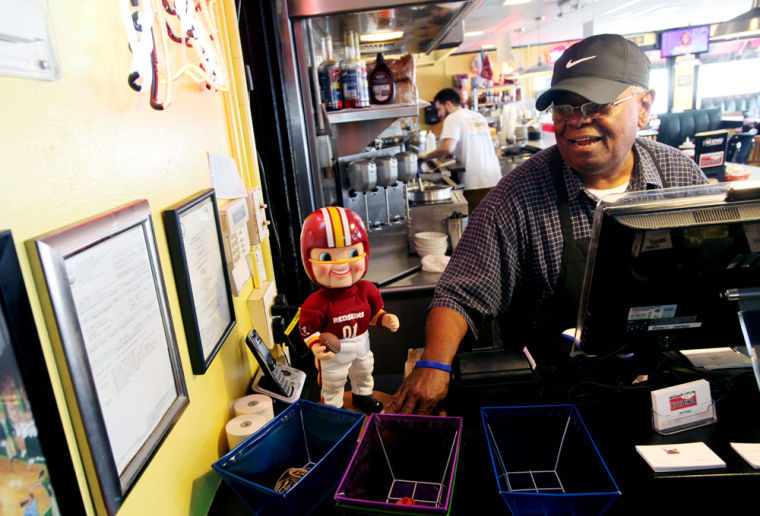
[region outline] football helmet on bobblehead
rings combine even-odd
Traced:
[[[382,403],[373,396],[374,380],[372,376],[374,360],[369,344],[368,326],[372,324],[387,328],[395,332],[399,325],[397,316],[384,311],[382,298],[375,284],[361,279],[366,275],[369,259],[369,239],[361,218],[354,211],[341,207],[329,207],[316,210],[304,220],[300,241],[302,264],[311,281],[322,288],[308,297],[301,307],[299,322],[300,334],[315,357],[323,404],[342,408],[344,389],[347,377],[351,380],[352,404],[366,414],[382,411]],[[323,344],[334,339],[322,334],[331,334],[339,339],[339,345],[333,347],[338,351],[331,351]]]

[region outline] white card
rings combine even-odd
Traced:
[[[760,469],[760,443],[737,443],[731,442],[730,445],[739,455],[755,469]]]
[[[726,463],[706,445],[702,441],[701,442],[687,443],[663,445],[636,445],[636,450],[655,472],[681,471],[683,470],[725,468]]]

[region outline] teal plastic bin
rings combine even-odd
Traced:
[[[213,468],[254,514],[269,515],[309,514],[327,496],[333,492],[345,470],[356,446],[364,415],[299,399],[263,427],[213,464]],[[310,468],[306,474],[286,492],[275,491],[274,487],[284,471],[293,468]]]
[[[574,405],[551,405],[544,406],[485,407],[481,409],[482,421],[500,494],[513,515],[601,515],[621,493]]]

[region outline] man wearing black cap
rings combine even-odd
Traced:
[[[648,89],[650,61],[636,45],[619,35],[606,34],[591,36],[570,47],[555,64],[551,87],[537,99],[537,109],[551,109],[557,144],[540,152],[505,176],[480,204],[481,208],[471,216],[466,230],[437,285],[426,324],[426,345],[421,365],[414,370],[386,406],[386,412],[430,413],[448,392],[450,365],[461,341],[469,330],[476,339],[480,325],[489,318],[498,318],[504,335],[517,336],[536,345],[530,350],[539,362],[550,362],[558,357],[554,337],[565,329],[575,326],[593,215],[598,199],[608,193],[702,184],[708,181],[696,164],[677,149],[635,136],[648,122],[655,91]]]

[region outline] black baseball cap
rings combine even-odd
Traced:
[[[550,89],[539,96],[536,102],[536,108],[541,111],[550,106],[558,92],[572,92],[596,103],[605,104],[614,101],[625,89],[632,85],[636,85],[647,88],[649,83],[650,61],[643,51],[631,41],[617,34],[601,34],[588,37],[573,45],[565,51],[555,64]]]

